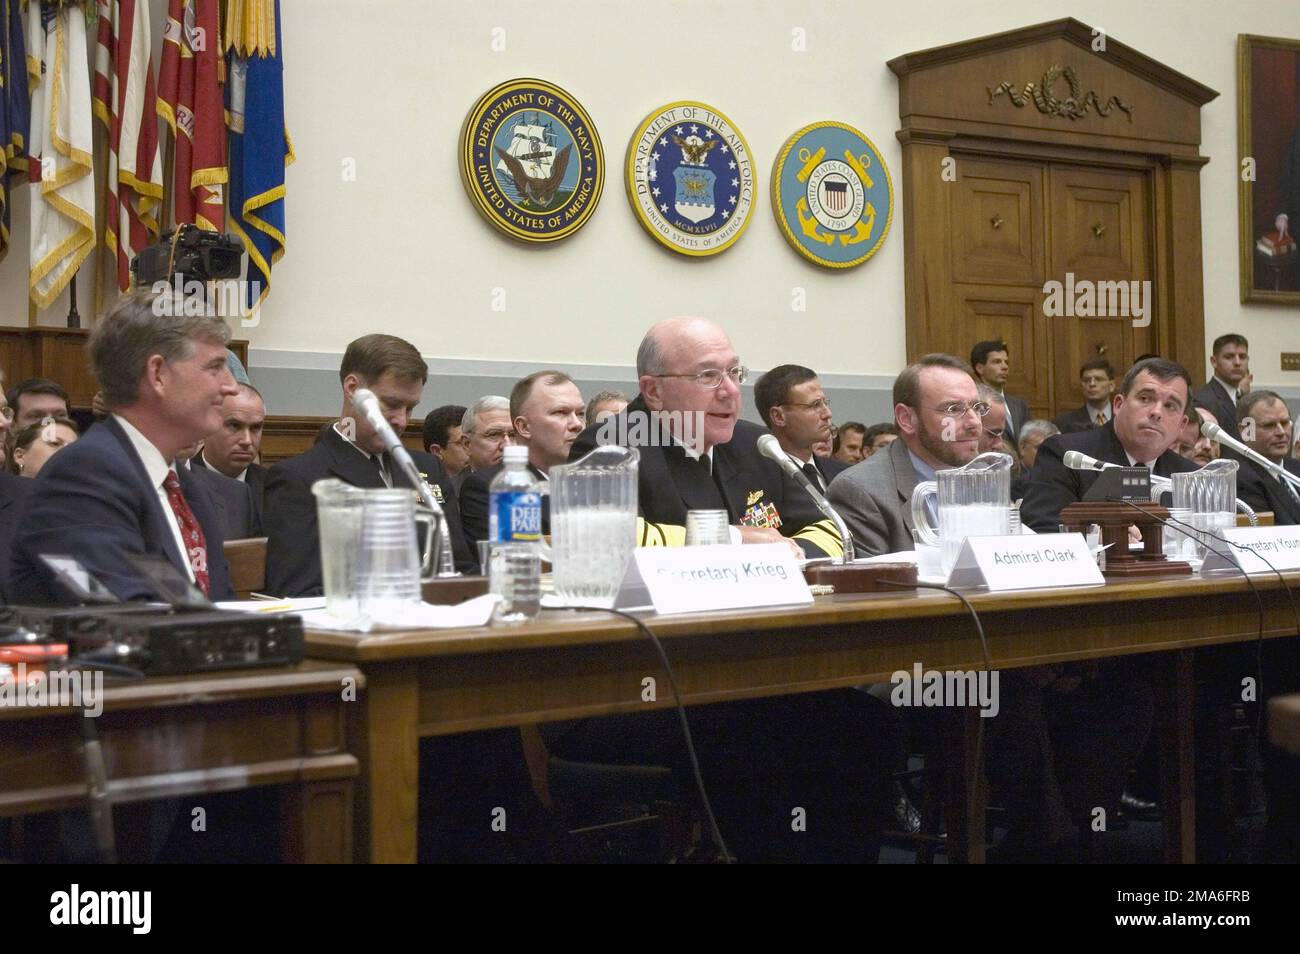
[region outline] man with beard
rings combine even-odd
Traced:
[[[968,366],[954,355],[928,354],[903,370],[894,383],[893,396],[899,439],[832,481],[827,498],[845,520],[860,555],[873,555],[913,549],[910,499],[917,483],[933,479],[937,470],[964,465],[978,455],[986,415],[991,413],[991,403],[981,400]]]

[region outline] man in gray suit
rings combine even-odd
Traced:
[[[900,437],[882,450],[838,475],[830,485],[828,498],[844,518],[860,555],[872,555],[913,549],[910,499],[917,482],[932,479],[937,470],[963,465],[977,456],[984,415],[989,414],[989,404],[980,399],[968,365],[952,355],[928,354],[903,370],[893,385],[894,414]]]
[[[970,360],[976,378],[993,390],[1005,407],[1006,417],[1003,430],[1012,445],[1018,449],[1018,431],[1030,418],[1028,404],[1022,399],[1005,393],[1005,386],[1009,376],[1010,362],[1008,345],[1002,340],[979,341],[972,349]]]

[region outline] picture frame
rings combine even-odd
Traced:
[[[1238,142],[1240,286],[1242,302],[1300,305],[1300,227],[1300,39],[1238,34]]]

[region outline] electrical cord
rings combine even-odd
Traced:
[[[993,670],[985,632],[978,614],[974,607],[964,595],[951,587],[941,584],[917,582],[913,583],[891,580],[880,580],[883,584],[903,589],[922,588],[941,590],[957,598],[969,613],[976,627],[984,658],[986,673],[992,674]],[[984,729],[984,718],[978,720],[974,763],[978,771],[982,764]]]
[[[697,790],[710,827],[711,833],[727,864],[736,862],[727,847],[720,830],[703,780],[686,712],[673,670],[661,642],[644,621],[628,612],[611,608],[597,607],[575,607],[570,608],[583,611],[608,613],[631,621],[653,644],[667,674]]]

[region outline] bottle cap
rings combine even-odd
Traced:
[[[508,465],[513,463],[526,465],[528,461],[528,448],[524,446],[514,445],[509,445],[504,448],[503,458],[503,462]]]

